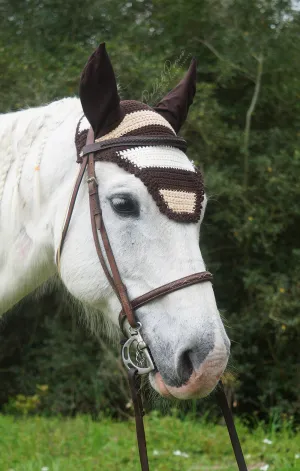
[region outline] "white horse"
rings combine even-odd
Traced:
[[[57,274],[55,256],[60,243],[62,229],[78,167],[74,139],[76,127],[88,105],[81,96],[82,105],[78,98],[67,98],[41,107],[0,115],[1,152],[0,164],[0,314],[4,313],[29,293]],[[178,221],[168,217],[159,208],[143,182],[114,162],[100,161],[95,164],[103,216],[122,279],[132,299],[152,289],[187,275],[206,270],[199,248],[199,233],[207,198],[202,201],[201,217],[195,222]],[[138,309],[136,313],[143,326],[143,335],[151,351],[157,370],[150,374],[150,384],[162,395],[185,399],[205,396],[215,387],[227,364],[230,344],[219,315],[211,283],[206,281],[169,294]],[[60,277],[71,294],[83,303],[96,309],[113,323],[117,325],[120,305],[99,264],[92,236],[86,180],[82,182],[61,257]],[[140,163],[147,156],[148,168],[157,166],[157,159],[188,163],[184,153],[177,149],[158,147],[151,153],[145,147],[128,151],[130,159]],[[117,211],[120,202],[134,201],[137,212],[128,216]],[[166,118],[157,115],[158,125],[175,131]],[[127,114],[118,126],[122,126],[126,120]]]

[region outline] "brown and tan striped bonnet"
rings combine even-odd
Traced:
[[[194,60],[186,76],[156,107],[152,108],[144,103],[131,100],[120,101],[112,67],[105,49],[105,44],[101,44],[88,61],[81,78],[80,91],[80,97],[85,114],[79,122],[76,130],[75,141],[78,161],[85,144],[88,130],[91,124],[96,137],[94,142],[101,142],[130,136],[139,137],[175,137],[186,117],[195,92],[196,70],[196,65]],[[109,148],[95,153],[95,160],[114,162],[119,166],[139,178],[145,185],[162,213],[174,220],[182,222],[197,222],[200,217],[204,191],[203,181],[201,173],[179,148],[168,145],[144,145],[130,148],[120,142],[120,147]]]

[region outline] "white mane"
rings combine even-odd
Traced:
[[[11,113],[0,115],[0,139],[1,144],[0,159],[0,284],[5,285],[10,272],[14,281],[13,274],[17,260],[13,260],[15,251],[20,247],[25,251],[29,251],[33,254],[38,252],[38,237],[32,237],[32,231],[28,231],[28,223],[33,215],[33,220],[39,220],[41,216],[40,166],[45,153],[46,146],[55,131],[71,116],[76,120],[82,113],[80,101],[76,98],[66,98],[47,105]],[[21,189],[21,182],[22,176],[27,179],[32,189],[31,205]],[[1,300],[0,302],[0,314],[1,312]],[[0,288],[0,299],[2,293]],[[39,260],[35,260],[37,265]]]
[[[0,115],[0,140],[1,144],[0,157],[0,212],[1,210],[1,204],[5,183],[10,171],[14,174],[13,181],[14,186],[11,213],[15,215],[16,210],[21,202],[19,192],[19,188],[23,167],[26,159],[30,160],[33,170],[36,169],[35,174],[35,194],[38,198],[34,198],[35,204],[39,207],[39,194],[38,190],[39,182],[39,168],[44,151],[46,143],[53,131],[59,127],[70,113],[77,111],[82,112],[79,100],[75,98],[66,98],[41,107],[33,108],[12,113]]]

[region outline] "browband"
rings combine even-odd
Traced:
[[[121,137],[97,142],[90,144],[84,146],[77,160],[77,163],[82,163],[83,157],[88,154],[97,152],[113,148],[124,147],[156,146],[168,146],[177,148],[185,152],[187,148],[187,144],[185,140],[179,137],[165,136],[155,136],[135,137],[130,136],[126,137]],[[97,155],[95,155],[93,160],[101,160],[97,159]]]

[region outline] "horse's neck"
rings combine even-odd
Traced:
[[[55,259],[55,249],[58,243],[54,226],[62,225],[76,170],[74,138],[76,125],[82,113],[79,99],[65,99],[44,107],[1,116],[1,120],[0,189],[0,315],[29,293],[43,283],[56,272]]]

